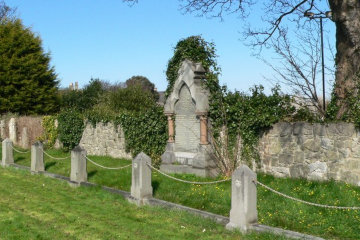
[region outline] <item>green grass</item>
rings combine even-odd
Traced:
[[[329,239],[360,239],[360,211],[326,209],[304,205],[273,194],[259,186],[258,191],[258,201],[259,223],[323,237]],[[192,185],[176,182],[153,172],[152,181],[154,192],[154,197],[222,215],[228,216],[230,209],[230,182],[213,185]],[[296,179],[276,178],[262,174],[258,174],[259,181],[289,195],[305,200],[323,204],[343,206],[360,206],[360,188],[346,184],[332,181],[328,182],[315,182]],[[131,168],[120,170],[105,170],[88,163],[89,181],[99,184],[123,190],[129,191],[131,184]],[[46,157],[45,159],[47,171],[69,176],[70,172],[70,160],[62,161],[53,161]],[[106,166],[119,166],[129,164],[129,161],[104,157],[89,156],[95,161]],[[15,163],[30,166],[30,154],[23,156],[15,153]],[[204,181],[209,180],[189,175],[174,175],[182,179]],[[59,157],[67,155],[57,150],[49,150],[50,154]]]
[[[106,192],[98,188],[72,188],[66,182],[57,180],[40,175],[32,175],[26,171],[9,168],[0,168],[0,239],[67,239],[147,239],[215,239],[258,239],[263,240],[286,239],[267,234],[252,234],[244,236],[237,232],[226,231],[224,227],[208,220],[183,212],[147,206],[141,208],[129,203],[120,196]]]

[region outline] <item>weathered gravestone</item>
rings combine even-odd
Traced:
[[[9,138],[13,143],[17,143],[17,133],[16,120],[15,118],[11,118],[9,122]]]
[[[188,60],[184,60],[180,69],[174,85],[173,90],[165,102],[164,111],[168,118],[169,137],[165,153],[162,156],[162,164],[160,169],[166,172],[173,173],[190,173],[202,176],[214,176],[218,174],[217,169],[211,146],[208,141],[208,126],[207,117],[209,106],[208,100],[209,96],[209,90],[204,87],[203,80],[205,77],[205,71],[201,63],[194,63]]]
[[[5,120],[1,120],[0,123],[0,137],[1,139],[5,139],[6,137],[5,129],[6,123],[5,125]]]

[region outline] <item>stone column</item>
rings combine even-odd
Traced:
[[[77,183],[84,182],[88,181],[87,180],[87,166],[86,155],[86,151],[79,146],[76,146],[71,152],[71,169],[70,180]]]
[[[17,135],[16,122],[15,118],[11,118],[9,122],[9,139],[14,143],[18,142],[17,141]]]
[[[2,143],[2,166],[9,166],[9,165],[14,163],[13,152],[13,143],[10,139],[6,138]]]
[[[134,202],[138,205],[144,205],[144,200],[148,198],[152,198],[152,193],[153,191],[151,183],[151,169],[149,165],[147,164],[151,165],[151,158],[142,152],[136,156],[132,163],[132,177],[131,194],[131,198],[132,196]]]
[[[168,122],[168,133],[169,137],[168,139],[168,143],[174,143],[174,137],[175,133],[174,128],[174,118],[173,120],[174,114],[170,113],[169,113],[167,114],[166,114]]]
[[[256,174],[249,168],[245,165],[242,165],[241,167],[235,170],[232,176],[231,206],[230,217],[230,222],[226,226],[227,229],[238,229],[244,233],[248,231],[250,225],[257,222],[257,195],[256,184],[252,181],[256,180]]]
[[[200,143],[201,145],[205,145],[209,144],[208,140],[208,136],[207,121],[207,114],[205,113],[201,113],[200,115],[199,113],[200,121]]]
[[[36,173],[45,171],[44,163],[43,150],[43,145],[41,142],[37,141],[36,143],[31,146],[31,171]]]
[[[28,146],[29,144],[28,131],[27,127],[25,127],[22,129],[21,140],[21,147],[26,149],[26,148],[30,147]]]
[[[0,123],[0,137],[1,139],[5,139],[6,138],[5,135],[5,120],[1,120]]]

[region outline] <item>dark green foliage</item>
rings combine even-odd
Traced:
[[[358,72],[355,77],[354,83],[355,81],[357,84],[355,88],[345,93],[346,96],[342,104],[346,106],[345,108],[346,110],[343,114],[340,119],[337,119],[337,115],[340,109],[338,105],[337,104],[339,100],[335,92],[334,92],[336,88],[336,83],[335,85],[333,89],[334,89],[332,93],[331,100],[327,108],[326,116],[326,120],[329,121],[341,121],[350,122],[354,123],[359,130],[360,126],[360,96],[359,92],[360,86],[360,72]]]
[[[58,124],[59,122],[58,130],[59,138],[62,143],[63,143],[64,149],[68,150],[72,150],[74,147],[78,145],[81,139],[83,133],[84,127],[84,123],[83,116],[78,112],[74,110],[68,110],[60,113],[58,117]]]
[[[128,112],[121,114],[116,119],[116,124],[120,124],[124,130],[126,141],[126,147],[127,151],[130,151],[135,157],[138,153],[143,152],[150,156],[153,162],[153,165],[158,166],[160,162],[160,155],[164,152],[167,139],[167,121],[163,111],[163,107],[154,106],[146,111],[140,112]]]
[[[62,95],[62,108],[66,109],[71,108],[75,109],[82,112],[86,110],[90,109],[99,102],[100,97],[103,93],[102,84],[100,80],[98,79],[91,79],[89,84],[81,91],[82,90],[66,90]]]
[[[54,68],[50,66],[50,55],[44,52],[41,46],[41,39],[32,32],[30,28],[26,28],[19,19],[12,20],[5,17],[0,22],[0,102],[0,113],[12,112],[22,114],[46,114],[56,112],[58,109],[57,82]]]
[[[263,92],[264,88],[261,86],[256,86],[251,89],[251,95],[238,92],[230,92],[224,86],[222,89],[222,95],[216,95],[215,94],[210,106],[210,118],[216,133],[222,126],[227,126],[229,138],[232,146],[237,135],[241,136],[243,143],[243,150],[242,155],[248,161],[258,158],[256,148],[260,134],[277,122],[283,120],[293,114],[295,109],[291,104],[291,100],[290,96],[281,94],[279,86],[272,89],[272,93],[268,96]]]
[[[215,87],[215,91],[218,87],[218,81],[217,77],[221,69],[217,66],[216,57],[217,57],[216,53],[215,44],[212,42],[207,42],[200,36],[190,36],[190,37],[180,40],[177,44],[175,48],[173,57],[169,60],[166,73],[168,84],[165,95],[168,96],[171,92],[178,75],[178,72],[182,62],[186,59],[190,60],[196,63],[201,62],[204,68],[207,70],[206,83],[210,89],[211,93]]]
[[[115,92],[111,93],[110,98],[110,107],[113,111],[117,112],[132,111],[137,112],[145,110],[155,106],[156,102],[151,92],[143,90],[141,86],[137,85],[133,85],[126,88],[119,89]]]
[[[143,76],[134,76],[132,77],[126,81],[126,86],[128,87],[135,86],[137,85],[141,87],[143,91],[147,91],[151,93],[156,101],[157,99],[158,101],[159,96],[158,92],[155,89],[155,85],[147,78]]]

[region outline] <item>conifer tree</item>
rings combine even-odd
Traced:
[[[42,43],[40,37],[35,35],[30,28],[25,27],[20,19],[4,15],[0,20],[0,114],[8,112],[23,114],[46,114],[54,112],[58,109],[58,83],[54,68],[50,66],[50,58],[49,54],[44,52],[42,48]],[[0,2],[0,9],[9,8],[2,2]]]

